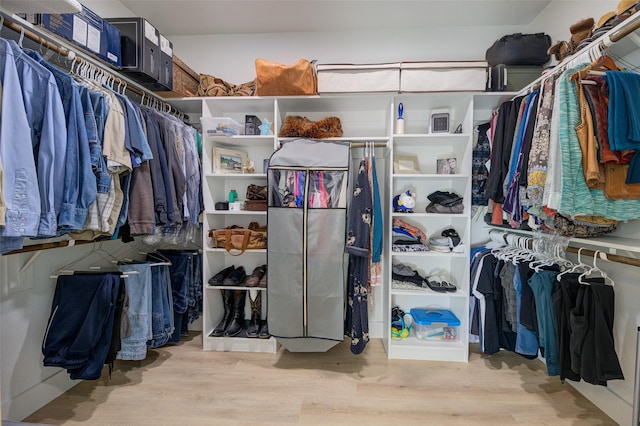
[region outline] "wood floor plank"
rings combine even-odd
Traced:
[[[111,377],[105,372],[99,380],[83,382],[23,420],[29,422],[50,424],[133,425],[272,425],[289,424],[455,425],[614,425],[613,421],[570,386],[559,382],[558,377],[548,377],[543,363],[526,360],[516,354],[502,352],[489,357],[475,352],[471,353],[469,363],[460,363],[388,360],[380,340],[372,340],[362,355],[352,355],[347,340],[324,353],[292,353],[282,349],[276,354],[217,352],[202,351],[200,334],[192,333],[178,345],[151,350],[144,361],[117,361]]]

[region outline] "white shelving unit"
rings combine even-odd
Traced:
[[[266,225],[266,211],[241,211],[215,210],[215,203],[228,200],[229,190],[236,189],[239,201],[244,201],[247,186],[251,184],[266,185],[267,176],[262,169],[264,159],[269,158],[275,147],[275,135],[249,136],[242,135],[230,136],[208,134],[203,125],[203,195],[205,211],[203,215],[203,246],[204,250],[203,271],[203,350],[258,352],[276,352],[278,347],[274,338],[265,339],[240,337],[210,337],[211,332],[223,317],[224,309],[220,290],[249,290],[239,286],[226,287],[208,286],[208,279],[228,266],[243,266],[249,276],[255,267],[266,264],[266,250],[247,250],[242,256],[233,256],[220,248],[213,248],[207,231],[211,229],[218,229],[233,225],[247,227],[253,221],[262,226]],[[229,117],[244,125],[246,115],[255,115],[262,119],[274,120],[274,105],[272,100],[256,98],[201,98],[202,117]],[[213,148],[221,148],[246,152],[248,159],[254,161],[256,173],[234,173],[220,172],[213,169]],[[262,292],[262,319],[266,314],[266,288],[255,288]],[[249,319],[250,314],[249,297],[245,299],[245,319]]]
[[[382,294],[382,338],[389,358],[406,359],[468,361],[468,311],[471,190],[471,161],[474,127],[480,122],[489,118],[491,111],[503,101],[512,97],[512,93],[443,93],[399,94],[380,93],[288,97],[186,98],[170,102],[191,113],[190,122],[195,123],[199,114],[203,117],[230,117],[242,124],[248,113],[273,122],[275,136],[229,136],[212,135],[203,137],[203,187],[205,210],[203,217],[204,281],[203,349],[208,350],[274,352],[278,346],[274,339],[208,337],[222,317],[223,309],[220,288],[207,285],[208,278],[229,265],[243,265],[249,274],[257,266],[266,263],[266,250],[247,251],[240,257],[231,256],[222,249],[211,247],[207,231],[235,224],[247,227],[251,221],[266,224],[266,212],[245,211],[235,212],[214,210],[215,202],[227,200],[230,189],[236,189],[241,200],[249,183],[266,184],[266,174],[262,173],[262,163],[282,142],[289,139],[276,136],[287,115],[305,116],[314,121],[333,115],[340,118],[344,134],[342,139],[354,142],[374,141],[388,145],[388,155],[377,159],[379,181],[384,210],[385,244]],[[407,312],[413,307],[439,307],[452,310],[461,321],[458,342],[438,342],[419,340],[413,335],[401,340],[390,339],[390,314],[392,306],[399,306]],[[391,251],[391,222],[396,216],[423,229],[429,236],[451,227],[457,231],[466,249],[464,253],[396,253]],[[456,293],[438,293],[428,289],[403,290],[391,288],[391,265],[401,262],[419,271],[424,276],[439,275],[458,286]],[[245,151],[254,162],[257,174],[214,173],[212,166],[212,151],[216,147]],[[442,214],[426,213],[427,195],[438,190],[454,192],[464,197],[464,212],[460,214]],[[429,114],[432,109],[449,108],[451,116],[451,132],[461,123],[462,133],[429,134]],[[415,191],[417,204],[413,213],[392,213],[392,196],[408,189]],[[393,155],[414,154],[418,156],[419,174],[393,174]],[[457,158],[459,173],[451,175],[437,174],[436,159],[453,156]],[[405,134],[394,134],[395,112],[400,101],[404,104]],[[266,292],[263,292],[263,318],[266,312]],[[247,301],[246,315],[250,314]]]
[[[386,248],[387,257],[385,322],[387,326],[383,340],[389,358],[452,361],[466,362],[468,358],[468,317],[470,222],[471,200],[471,167],[473,116],[473,95],[468,93],[435,93],[431,94],[399,94],[394,96],[394,107],[402,102],[404,111],[404,134],[392,134],[392,159],[400,155],[418,155],[419,173],[403,174],[389,173],[388,180],[391,197],[409,190],[415,194],[416,204],[413,213],[391,213],[386,224],[387,241]],[[416,337],[415,328],[411,329],[409,336],[401,339],[391,338],[390,318],[391,310],[395,305],[407,313],[413,308],[438,308],[451,310],[460,321],[457,342],[423,340]],[[455,229],[465,247],[465,253],[411,252],[395,252],[390,249],[393,238],[392,223],[395,217],[421,229],[429,237],[434,235],[439,236],[442,231],[449,228]],[[403,264],[417,271],[424,278],[439,276],[457,286],[457,292],[438,293],[428,288],[418,288],[414,290],[394,289],[392,285],[392,266],[396,264]],[[425,209],[429,203],[427,196],[436,191],[446,191],[455,193],[463,197],[464,212],[460,214],[448,214],[426,213]],[[448,108],[450,115],[450,128],[452,132],[461,124],[463,133],[429,133],[430,110]],[[457,158],[457,174],[437,174],[437,159]]]

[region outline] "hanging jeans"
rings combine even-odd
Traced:
[[[111,340],[116,301],[121,278],[119,274],[110,273],[62,275],[58,279],[43,344],[44,365],[67,368],[75,373],[73,379],[93,380],[99,378]]]
[[[151,348],[155,348],[160,347],[166,344],[174,330],[173,309],[173,302],[171,292],[171,284],[169,271],[169,267],[165,265],[152,266],[152,339],[146,343]]]
[[[189,290],[192,284],[194,267],[193,252],[177,250],[161,250],[161,253],[170,260],[172,264],[169,268],[171,280],[173,303],[173,311],[175,328],[172,335],[167,343],[178,343],[180,339],[180,335],[183,331],[183,320],[186,326],[187,321],[187,317],[186,313],[189,305]]]
[[[147,341],[153,339],[153,332],[151,323],[152,301],[152,275],[150,263],[126,264],[118,266],[121,272],[138,272],[135,274],[131,274],[125,281],[127,291],[129,299],[129,307],[127,314],[130,323],[131,335],[121,339],[121,348],[117,355],[117,359],[128,360],[141,360],[145,359],[147,352]]]

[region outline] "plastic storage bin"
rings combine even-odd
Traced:
[[[203,117],[201,119],[203,134],[204,137],[211,136],[235,136],[244,134],[244,126],[231,118],[225,117]]]
[[[410,312],[413,318],[413,326],[417,338],[423,340],[457,342],[460,320],[451,311],[442,309],[411,308]]]

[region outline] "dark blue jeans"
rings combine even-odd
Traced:
[[[59,277],[54,294],[51,312],[43,344],[44,365],[67,368],[76,372],[77,376],[72,378],[93,380],[99,378],[111,340],[116,300],[121,279],[118,273],[80,274]]]
[[[160,347],[166,344],[174,330],[174,325],[170,279],[168,266],[161,265],[159,266],[152,266],[152,328],[153,338],[147,342],[150,348],[155,348]]]

